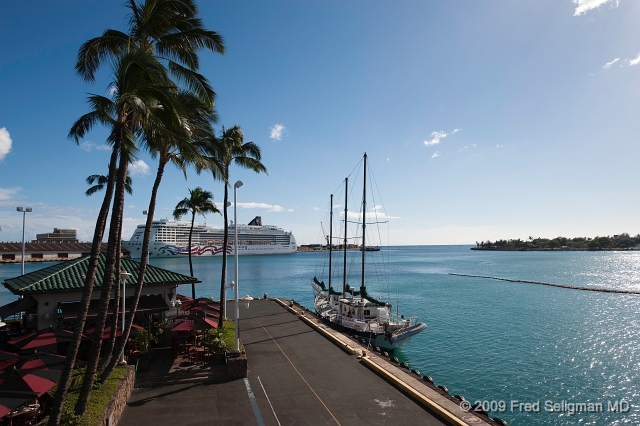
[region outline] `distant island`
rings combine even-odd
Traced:
[[[471,250],[483,250],[530,251],[553,250],[577,251],[598,250],[636,250],[640,249],[640,233],[633,237],[626,233],[609,236],[598,236],[594,238],[582,237],[573,238],[559,237],[551,239],[543,238],[534,238],[530,236],[527,240],[516,239],[491,241],[486,241],[476,242],[476,247],[472,247]]]

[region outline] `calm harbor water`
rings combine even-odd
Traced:
[[[413,246],[390,248],[383,253],[389,257],[389,287],[378,287],[372,281],[367,289],[385,300],[389,294],[394,307],[398,299],[400,314],[417,316],[429,326],[408,345],[397,351],[396,355],[449,389],[450,394],[462,394],[471,402],[484,401],[496,408],[490,415],[504,418],[511,425],[591,425],[640,423],[640,296],[580,291],[536,285],[454,276],[450,272],[549,282],[563,284],[640,291],[640,252],[472,252],[469,246]],[[311,280],[327,253],[300,253],[292,255],[240,257],[240,294],[263,295],[290,298],[312,308]],[[194,258],[195,275],[204,282],[197,285],[197,295],[218,298],[221,258]],[[188,259],[152,259],[153,265],[189,274]],[[19,265],[0,265],[0,280],[20,275]],[[571,404],[602,403],[591,407],[601,412],[572,413]],[[628,412],[611,412],[608,405],[623,400],[630,404]],[[0,291],[0,304],[16,299],[3,287]],[[27,273],[49,264],[26,264]],[[539,412],[526,412],[527,405],[539,403]],[[233,277],[233,259],[229,259],[230,281]],[[183,294],[190,295],[190,287],[178,289]],[[353,277],[351,285],[357,288],[360,279]],[[556,412],[549,411],[556,404]]]

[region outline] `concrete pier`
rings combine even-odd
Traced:
[[[227,425],[350,425],[359,424],[464,425],[495,424],[471,413],[466,413],[452,400],[433,389],[416,375],[394,365],[381,355],[368,352],[362,357],[363,348],[353,339],[323,325],[315,316],[284,300],[254,300],[248,309],[241,305],[241,326],[240,337],[247,354],[249,368],[248,378],[220,384],[206,383],[187,383],[135,390],[119,424],[126,425],[179,423],[183,426],[214,423]]]

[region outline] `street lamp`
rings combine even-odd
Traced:
[[[235,288],[234,292],[235,300],[236,319],[235,326],[235,335],[236,339],[235,346],[235,352],[238,353],[240,352],[239,343],[239,312],[238,289],[239,285],[238,272],[238,235],[237,212],[237,202],[236,197],[237,189],[241,187],[244,184],[240,181],[237,181],[234,185],[234,240],[235,262]]]
[[[122,333],[124,333],[125,325],[125,305],[126,289],[125,285],[128,278],[131,274],[125,271],[120,272],[120,280],[122,287]],[[122,353],[122,357],[120,361],[120,365],[126,365],[126,361],[124,357],[124,350]]]
[[[26,216],[26,212],[32,212],[32,208],[30,207],[17,207],[17,211],[19,212],[23,212],[23,222],[22,243],[22,254],[21,271],[21,275],[24,275],[24,270],[25,248],[25,230]]]

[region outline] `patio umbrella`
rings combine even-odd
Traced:
[[[32,392],[39,397],[55,386],[54,382],[50,380],[34,375],[22,370],[12,369],[14,370],[7,371],[0,373],[0,392]]]
[[[3,417],[16,408],[22,405],[31,399],[37,397],[36,393],[32,391],[0,391],[0,417]]]
[[[31,370],[62,370],[66,359],[66,356],[56,354],[37,352],[23,356],[16,365],[17,368],[28,371]]]
[[[104,327],[102,339],[105,340],[105,339],[109,339],[111,334],[111,327],[106,327],[105,329]],[[86,334],[90,335],[94,334],[95,330],[95,328],[89,328],[91,329],[86,329],[85,332]],[[117,327],[116,330],[116,337],[121,337],[122,333],[119,327]]]
[[[16,363],[20,360],[20,356],[16,353],[8,352],[4,351],[0,351],[0,371],[2,371]]]
[[[195,322],[183,321],[171,329],[171,331],[191,331],[195,329]]]
[[[57,347],[58,343],[63,343],[70,342],[73,337],[73,332],[68,330],[60,329],[55,329],[51,328],[43,330],[37,332],[33,332],[5,342],[20,351],[28,351],[37,349],[46,352],[57,352]],[[82,339],[86,339],[85,335]]]

